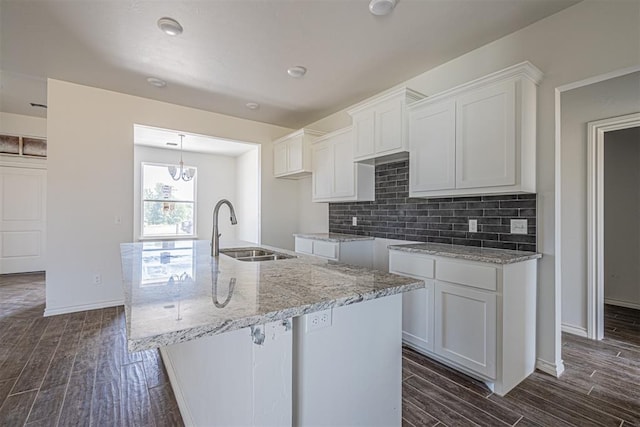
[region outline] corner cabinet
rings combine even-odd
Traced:
[[[316,138],[323,135],[324,133],[308,129],[301,129],[276,140],[273,144],[274,159],[273,160],[274,176],[280,178],[300,178],[310,175],[312,170],[311,151],[311,145]]]
[[[374,166],[354,163],[353,156],[353,135],[352,128],[348,127],[325,135],[317,139],[312,146],[312,202],[339,202],[362,201],[373,201],[375,197],[374,190]]]
[[[425,280],[425,288],[403,294],[402,334],[404,343],[430,357],[486,382],[495,393],[502,396],[534,371],[536,358],[536,298],[537,260],[531,260],[502,265],[390,250],[389,272]]]
[[[405,87],[401,87],[369,99],[352,108],[348,112],[352,117],[354,133],[354,161],[363,161],[409,151],[408,138],[408,126],[407,105],[425,97],[423,95]]]
[[[536,193],[536,88],[543,74],[530,63],[525,62],[412,104],[408,107],[410,163],[409,186],[410,197],[435,197],[526,192]]]
[[[295,236],[295,252],[312,255],[339,262],[368,268],[372,268],[374,240],[336,241],[328,241]]]

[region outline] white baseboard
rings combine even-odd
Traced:
[[[176,373],[166,348],[161,347],[159,350],[169,378],[170,383],[172,388],[185,426],[195,426],[194,422],[185,399],[182,389],[177,379]]]
[[[552,363],[538,358],[536,361],[536,369],[558,378],[563,373],[565,369],[564,364],[562,360],[560,360],[556,363]]]
[[[561,327],[561,331],[567,333],[575,335],[586,338],[588,338],[588,333],[586,328],[578,327],[572,325],[562,324]]]
[[[118,299],[120,300],[104,301],[96,303],[62,307],[56,308],[52,308],[46,307],[44,312],[44,316],[46,317],[55,315],[71,313],[90,310],[105,308],[123,305],[125,301],[122,299]]]
[[[632,302],[624,301],[617,300],[605,298],[604,302],[605,304],[617,306],[640,310],[640,303],[636,303]]]

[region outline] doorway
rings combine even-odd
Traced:
[[[610,335],[622,339],[629,333],[628,326],[632,326],[640,316],[640,244],[640,171],[640,112],[588,123],[588,315],[587,333],[590,338],[599,340]],[[620,328],[628,329],[621,332]]]

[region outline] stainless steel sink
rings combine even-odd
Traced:
[[[260,248],[232,248],[230,249],[224,249],[220,250],[220,253],[236,259],[240,261],[251,262],[267,261],[297,258],[294,256]]]

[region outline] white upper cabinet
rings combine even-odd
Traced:
[[[311,160],[311,145],[316,138],[325,133],[315,131],[308,129],[301,129],[274,141],[273,147],[274,157],[273,164],[275,177],[292,178],[299,178],[310,175],[312,169]]]
[[[369,99],[348,110],[348,113],[352,116],[354,133],[354,161],[363,161],[408,151],[407,104],[423,98],[424,96],[405,87],[401,87]]]
[[[514,192],[536,192],[536,88],[543,74],[530,63],[525,62],[420,101],[409,106],[410,175],[410,197],[437,197]]]
[[[313,202],[370,201],[374,200],[374,166],[354,163],[353,158],[353,132],[351,127],[333,132],[317,139],[312,146],[312,198]]]

